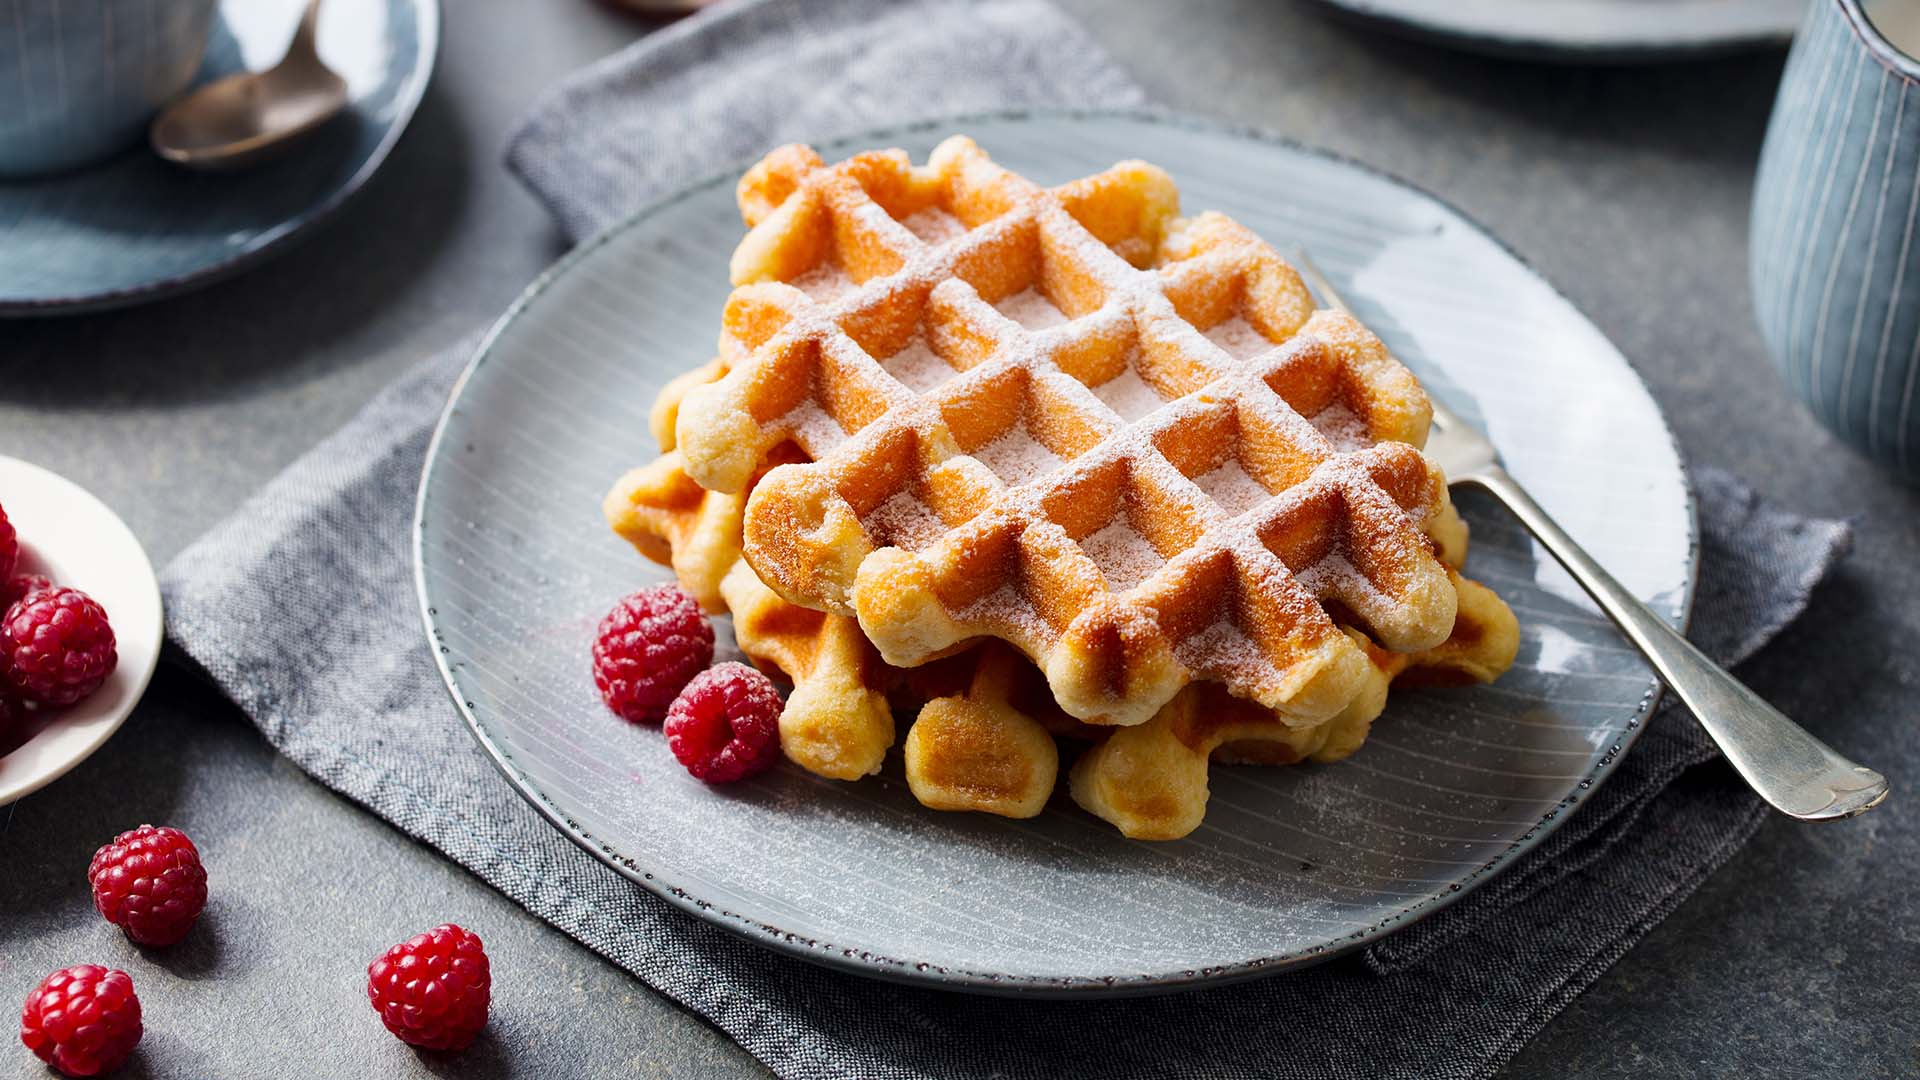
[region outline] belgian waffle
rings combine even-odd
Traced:
[[[1060,759],[1054,737],[1092,745],[1072,770],[1072,793],[1080,805],[1138,839],[1176,839],[1200,824],[1208,797],[1208,762],[1280,765],[1340,760],[1357,749],[1386,703],[1389,682],[1488,682],[1510,666],[1518,640],[1512,613],[1483,585],[1454,576],[1461,603],[1453,632],[1441,646],[1420,654],[1392,653],[1347,630],[1371,664],[1366,686],[1339,714],[1317,725],[1298,726],[1213,684],[1191,684],[1143,725],[1119,729],[1082,724],[1058,708],[1037,668],[1005,646],[991,645],[941,663],[907,671],[885,666],[852,619],[797,607],[768,590],[739,555],[742,495],[724,495],[697,488],[672,452],[620,479],[606,500],[614,530],[648,556],[673,567],[683,586],[714,613],[731,612],[739,646],[756,663],[776,669],[795,685],[781,719],[782,752],[802,767],[832,779],[853,780],[878,771],[894,738],[893,706],[918,715],[905,738],[904,772],[914,796],[929,808],[1029,817],[1039,813],[1054,791]],[[1465,560],[1465,528],[1451,511],[1435,522],[1434,536],[1450,568]],[[774,461],[799,456],[790,448],[775,448]]]
[[[969,683],[957,693],[934,697],[921,708],[904,741],[904,770],[910,789],[920,803],[936,810],[984,812],[1023,819],[1039,815],[1054,791],[1059,758],[1054,736],[1046,721],[1061,716],[1042,692],[1036,700],[1029,692],[1038,675],[1029,662],[1003,646],[991,645],[976,651]]]
[[[787,757],[810,771],[833,779],[852,780],[877,772],[896,734],[887,692],[898,681],[851,618],[796,607],[770,591],[740,556],[741,525],[746,495],[706,492],[685,475],[677,450],[623,476],[605,498],[604,510],[613,529],[647,557],[672,567],[682,587],[710,613],[732,615],[737,644],[754,664],[776,669],[794,685],[780,719],[781,747]],[[770,464],[799,456],[788,447],[775,450]]]
[[[941,663],[904,671],[883,664],[852,619],[799,608],[769,590],[740,556],[744,493],[723,495],[698,487],[672,451],[617,481],[605,504],[613,528],[647,556],[673,567],[682,585],[712,613],[731,612],[740,648],[756,663],[776,669],[796,685],[782,718],[782,748],[789,758],[820,775],[850,781],[877,771],[894,739],[892,706],[916,717],[905,740],[904,772],[915,797],[929,808],[1028,817],[1038,814],[1055,790],[1060,758],[1054,738],[1091,746],[1072,769],[1072,792],[1081,805],[1137,839],[1175,839],[1199,825],[1208,799],[1208,761],[1272,765],[1339,760],[1358,748],[1386,701],[1389,682],[1488,682],[1512,663],[1518,630],[1510,611],[1485,587],[1455,576],[1460,608],[1452,634],[1440,647],[1422,654],[1390,653],[1349,629],[1372,666],[1365,687],[1339,714],[1315,726],[1296,726],[1209,683],[1190,686],[1142,726],[1120,729],[1082,724],[1057,707],[1040,672],[1005,645],[991,644]],[[654,428],[668,446],[680,396],[726,369],[718,360],[669,384],[653,407]],[[1457,571],[1466,557],[1466,526],[1449,507],[1428,524],[1442,563]],[[798,448],[784,443],[763,466],[804,459]]]
[[[1073,744],[1090,744],[1071,768],[1071,794],[1080,805],[1135,839],[1178,839],[1201,824],[1209,797],[1209,763],[1269,765],[1339,761],[1359,749],[1387,702],[1390,686],[1455,685],[1490,682],[1511,666],[1518,648],[1518,624],[1512,612],[1489,588],[1457,574],[1466,554],[1466,525],[1450,510],[1435,521],[1432,533],[1460,597],[1456,622],[1447,640],[1433,649],[1411,655],[1384,650],[1350,627],[1346,631],[1367,656],[1371,667],[1363,690],[1337,715],[1313,726],[1296,725],[1211,683],[1191,684],[1142,725],[1119,728],[1089,725],[1070,718],[1054,704],[1038,670],[1000,645],[983,649],[971,684],[938,695],[923,708],[905,739],[905,768],[910,787],[924,804],[941,809],[970,809],[1021,817],[1037,812],[1053,789],[1058,751],[1038,733],[1051,733]]]
[[[1085,809],[1137,839],[1178,839],[1200,825],[1207,803],[1209,762],[1269,765],[1342,760],[1358,749],[1386,704],[1390,685],[1448,685],[1489,682],[1510,667],[1518,649],[1518,625],[1512,612],[1489,588],[1454,574],[1459,601],[1454,629],[1441,645],[1418,654],[1392,653],[1347,630],[1372,663],[1366,686],[1342,712],[1322,724],[1304,728],[1276,722],[1272,714],[1211,684],[1192,684],[1145,724],[1115,729],[1074,763],[1070,780],[1073,798]]]
[[[1195,680],[1213,682],[1301,727],[1337,717],[1364,690],[1375,668],[1335,617],[1392,652],[1437,647],[1455,625],[1456,589],[1421,532],[1448,505],[1443,477],[1422,454],[1429,408],[1416,382],[1358,322],[1314,307],[1297,273],[1246,229],[1214,213],[1176,222],[1177,192],[1163,172],[1137,161],[1049,190],[1010,173],[958,136],[916,168],[899,152],[863,154],[830,168],[807,148],[777,150],[742,179],[741,204],[751,230],[732,260],[741,355],[718,381],[691,389],[678,412],[677,435],[689,476],[712,491],[742,492],[774,445],[792,439],[814,460],[768,471],[747,502],[743,555],[770,588],[798,605],[852,617],[890,664],[916,666],[984,637],[1005,639],[1041,667],[1056,702],[1071,716],[1099,724],[1142,724]]]

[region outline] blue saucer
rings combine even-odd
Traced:
[[[429,81],[439,34],[438,0],[330,0],[321,19],[319,45],[323,58],[348,81],[352,97],[348,111],[266,166],[228,174],[195,173],[167,164],[142,144],[103,164],[35,181],[0,181],[0,316],[68,313],[134,304],[198,287],[240,271],[310,228],[344,203],[379,167],[407,124]],[[303,5],[299,0],[225,0],[198,82],[272,65],[283,53]]]

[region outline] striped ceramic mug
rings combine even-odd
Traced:
[[[1920,270],[1920,60],[1901,49],[1920,49],[1920,0],[1815,0],[1789,57],[1760,162],[1752,211],[1750,265],[1757,315],[1776,363],[1790,386],[1819,419],[1853,446],[1911,478],[1920,478]]]
[[[134,143],[157,108],[189,83],[199,66],[209,35],[217,0],[0,0],[0,178],[39,174],[87,164]]]

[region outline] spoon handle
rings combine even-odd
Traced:
[[[288,50],[288,56],[300,55],[317,58],[317,31],[319,15],[323,0],[308,0],[297,28]]]
[[[1887,782],[1879,773],[1850,761],[1802,728],[1724,670],[1636,598],[1583,549],[1498,465],[1490,465],[1454,478],[1461,482],[1478,484],[1499,498],[1580,584],[1653,666],[1757,794],[1778,810],[1803,821],[1826,821],[1850,817],[1876,806],[1888,793]]]

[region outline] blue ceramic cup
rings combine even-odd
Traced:
[[[150,117],[160,105],[187,86],[200,65],[218,0],[11,0],[0,24],[0,177],[18,177],[68,169],[106,157],[138,141]]]
[[[1774,360],[1791,388],[1820,420],[1852,446],[1910,478],[1920,478],[1920,92],[1920,62],[1890,41],[1884,30],[1912,49],[1917,44],[1908,34],[1920,27],[1910,0],[1862,4],[1861,0],[1815,0],[1789,57],[1761,157],[1752,210],[1750,268],[1757,315]]]

